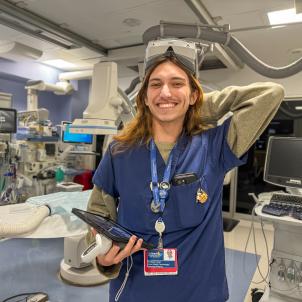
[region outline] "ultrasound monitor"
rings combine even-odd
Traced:
[[[0,133],[16,133],[17,125],[17,113],[15,109],[7,108],[0,108]]]
[[[72,123],[70,122],[64,122],[66,121],[62,122],[62,141],[65,143],[77,143],[77,144],[81,143],[88,144],[92,144],[93,142],[93,135],[91,134],[85,134],[71,133],[69,128]]]
[[[264,172],[264,181],[271,183],[278,186],[295,188],[302,189],[302,137],[281,137],[271,136],[269,139],[266,155],[265,165]]]

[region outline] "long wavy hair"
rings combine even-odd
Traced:
[[[145,103],[150,76],[157,66],[166,62],[172,62],[183,70],[188,75],[191,93],[197,91],[197,101],[192,105],[190,105],[186,114],[184,121],[183,129],[186,135],[191,136],[201,133],[206,128],[201,119],[201,108],[203,101],[203,92],[199,81],[189,72],[174,58],[161,58],[149,69],[144,79],[141,87],[136,98],[137,111],[136,115],[124,128],[119,134],[114,137],[115,142],[113,146],[113,153],[123,151],[136,145],[148,144],[153,136],[152,129],[152,115],[148,107]]]

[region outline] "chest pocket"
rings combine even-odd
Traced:
[[[205,216],[211,199],[207,182],[204,176],[193,183],[186,185],[173,186],[171,193],[171,201],[175,208],[175,212],[176,224],[182,228],[193,227],[201,223]]]

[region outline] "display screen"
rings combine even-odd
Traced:
[[[83,211],[77,209],[73,209],[73,213],[92,226],[102,233],[103,232],[105,231],[109,233],[113,236],[126,239],[128,240],[131,236],[132,234],[126,230],[122,227],[113,222],[102,217],[89,212]]]
[[[92,144],[93,140],[93,135],[91,134],[85,134],[71,133],[70,131],[70,127],[71,123],[66,123],[66,121],[63,125],[64,127],[62,133],[62,141],[66,143],[79,143]]]
[[[269,143],[266,159],[265,175],[265,179],[276,184],[284,186],[289,186],[302,187],[302,138],[278,137],[271,137]]]
[[[17,125],[16,117],[17,113],[15,109],[5,108],[0,108],[0,133],[16,133]]]
[[[102,226],[103,229],[105,229],[113,235],[119,237],[123,237],[128,239],[131,237],[131,233],[130,233],[123,229],[119,227],[117,227],[105,220],[101,217],[87,213],[87,217],[97,225],[100,226]]]

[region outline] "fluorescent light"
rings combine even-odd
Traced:
[[[295,109],[298,110],[302,110],[302,106],[295,106]]]
[[[61,69],[62,67],[62,69],[67,68],[76,67],[76,65],[67,61],[60,59],[57,59],[53,60],[47,60],[42,62],[42,63],[53,66],[54,67]]]
[[[298,14],[296,14],[296,10],[294,8],[292,9],[282,10],[270,12],[267,13],[270,23],[270,25],[284,24],[289,23],[301,22],[302,20],[302,13]]]
[[[271,27],[271,29],[276,29],[286,27],[285,25],[279,25]]]

